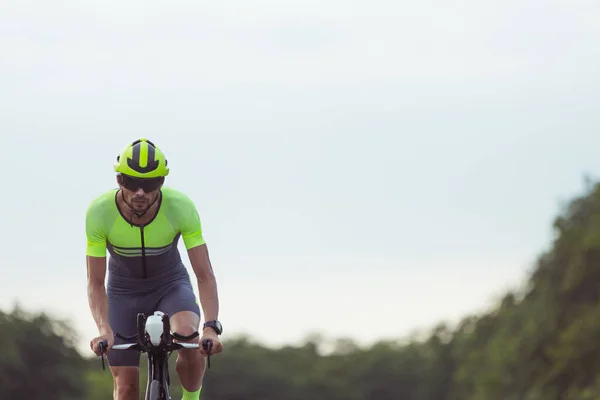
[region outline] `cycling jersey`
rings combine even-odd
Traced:
[[[200,219],[195,206],[191,199],[180,191],[165,186],[161,188],[162,195],[159,201],[157,214],[151,221],[144,225],[131,224],[123,215],[117,206],[116,197],[119,189],[113,189],[94,199],[87,209],[86,218],[87,256],[105,257],[108,250],[110,257],[108,265],[109,275],[109,289],[114,292],[149,292],[166,282],[188,277],[187,271],[183,265],[177,246],[180,236],[187,249],[204,244]]]

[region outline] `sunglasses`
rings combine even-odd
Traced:
[[[148,178],[144,179],[140,178],[136,178],[125,175],[119,175],[119,181],[122,186],[126,189],[132,191],[136,191],[140,189],[147,193],[152,192],[160,188],[164,181],[164,178]]]

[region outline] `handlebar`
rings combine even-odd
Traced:
[[[198,343],[184,343],[199,336],[198,331],[186,336],[173,332],[171,333],[169,319],[166,314],[162,314],[162,332],[160,335],[160,342],[156,345],[152,343],[152,339],[148,333],[146,326],[147,317],[140,313],[137,317],[137,334],[127,337],[115,332],[114,336],[126,341],[134,341],[136,342],[116,345],[111,346],[115,350],[136,350],[142,352],[157,353],[162,353],[169,352],[183,348],[196,349],[200,346]],[[210,359],[213,343],[211,339],[204,339],[201,344],[207,355],[207,365],[210,369]],[[102,340],[98,346],[101,354],[103,371],[105,368],[104,355],[108,349],[108,340]],[[180,340],[174,343],[173,339]]]
[[[207,355],[207,366],[209,369],[211,364],[210,362],[210,358],[213,345],[213,343],[211,339],[204,339],[202,342],[203,349],[206,351]]]
[[[153,349],[148,346],[142,346],[138,343],[125,343],[127,344],[113,345],[111,350],[135,350],[143,352],[153,351]],[[199,344],[195,343],[185,343],[173,342],[168,346],[163,346],[162,350],[168,352],[184,348],[195,349],[199,348]],[[211,354],[213,343],[211,339],[204,339],[202,342],[202,346],[207,354],[207,367],[210,368],[211,362]],[[102,365],[103,370],[105,370],[105,366],[104,355],[107,353],[108,343],[107,339],[99,342],[99,350],[101,351]]]

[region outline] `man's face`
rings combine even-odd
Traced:
[[[156,199],[164,181],[164,178],[156,178],[144,179],[136,178],[124,175],[117,176],[117,181],[123,193],[123,195],[127,203],[132,207],[134,211],[141,212],[145,211]]]

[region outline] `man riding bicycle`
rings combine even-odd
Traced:
[[[192,268],[197,278],[200,302],[205,319],[201,337],[194,340],[212,339],[213,343],[212,355],[223,351],[218,336],[223,332],[218,317],[219,307],[217,285],[202,232],[200,219],[193,201],[180,191],[162,185],[169,172],[166,158],[160,149],[147,139],[140,139],[127,146],[118,156],[114,166],[119,187],[106,192],[91,202],[86,213],[86,234],[87,286],[89,306],[100,335],[90,341],[90,348],[99,355],[99,342],[105,339],[108,343],[107,357],[114,382],[114,400],[139,400],[139,371],[140,353],[135,351],[110,351],[115,342],[115,332],[127,337],[136,334],[136,318],[138,313],[152,314],[157,309],[169,315],[171,330],[185,336],[198,332],[201,312],[194,294],[190,278],[180,256],[177,246],[180,237],[184,242]],[[182,349],[178,351],[176,366],[183,390],[183,400],[199,400],[206,363],[206,351],[201,349]],[[106,251],[110,254],[106,290],[105,281],[107,266]]]

